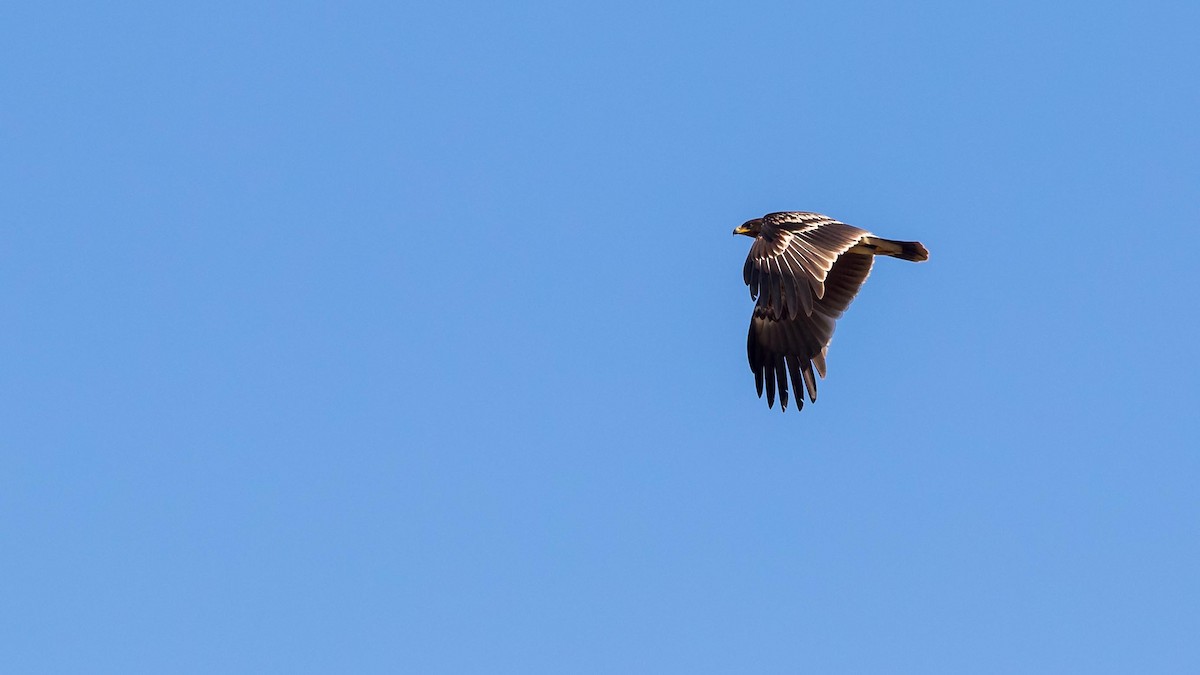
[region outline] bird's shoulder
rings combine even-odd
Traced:
[[[815,229],[824,226],[845,224],[823,214],[813,212],[793,211],[777,212],[766,214],[762,219],[764,230],[768,228],[774,231],[796,232]]]

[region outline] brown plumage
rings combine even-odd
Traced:
[[[825,356],[838,318],[844,313],[871,271],[874,255],[886,255],[916,262],[928,260],[928,252],[921,243],[888,240],[820,214],[805,212],[778,212],[748,221],[733,232],[755,238],[744,266],[744,280],[757,302],[752,317],[747,342],[749,362],[760,398],[765,390],[770,408],[778,392],[782,410],[786,410],[789,398],[789,378],[796,395],[797,410],[802,408],[806,388],[810,402],[816,402],[816,378],[826,376]]]

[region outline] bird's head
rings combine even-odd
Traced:
[[[732,231],[735,236],[739,234],[751,237],[756,237],[759,235],[761,223],[761,217],[747,221]]]

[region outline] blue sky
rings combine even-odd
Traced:
[[[206,3],[10,3],[0,10],[0,344],[1,348],[0,559],[0,658],[13,673],[916,672],[1193,672],[1200,668],[1200,480],[1195,253],[1200,247],[1200,57],[1195,3]],[[932,258],[922,266],[882,259],[836,333],[818,403],[783,415],[756,398],[743,349],[752,304],[740,275],[749,240],[729,234],[741,221],[775,210],[817,210],[888,237],[923,240]]]

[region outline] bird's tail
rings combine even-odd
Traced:
[[[886,255],[910,261],[918,262],[927,260],[929,256],[927,249],[919,242],[898,241],[874,237],[867,237],[865,243],[874,247],[876,255]]]

